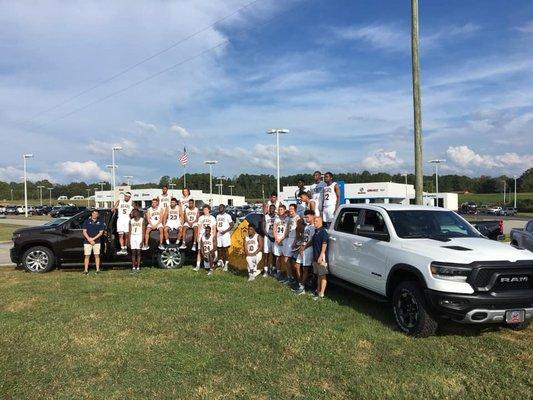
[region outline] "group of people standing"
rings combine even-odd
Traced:
[[[313,173],[314,183],[307,189],[303,180],[299,180],[294,201],[287,206],[279,201],[276,193],[272,193],[263,207],[264,220],[261,233],[251,223],[243,242],[250,282],[263,272],[263,277],[274,276],[284,283],[292,286],[296,295],[304,294],[310,278],[316,275],[317,283],[314,298],[319,299],[324,296],[328,271],[328,235],[327,230],[340,203],[340,190],[331,173],[326,173],[323,180],[319,170]],[[210,276],[218,266],[227,271],[229,264],[229,249],[231,245],[231,232],[235,224],[223,205],[219,205],[216,217],[212,215],[210,205],[206,204],[199,210],[188,188],[184,188],[179,199],[172,196],[164,184],[161,195],[151,200],[151,205],[143,214],[134,206],[131,193],[127,192],[112,206],[117,215],[117,229],[120,247],[117,255],[126,255],[129,244],[132,257],[132,272],[140,271],[141,251],[149,249],[150,232],[159,231],[159,249],[164,251],[169,244],[172,231],[176,233],[176,244],[181,249],[186,249],[187,231],[192,230],[192,251],[197,251],[195,271],[199,271],[202,264]],[[86,223],[84,230],[85,241],[96,239],[89,234],[97,229]],[[89,263],[86,250],[86,271]]]

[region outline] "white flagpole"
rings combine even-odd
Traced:
[[[183,188],[187,187],[186,182],[186,163],[184,166],[184,171],[183,180],[184,184],[183,182]]]

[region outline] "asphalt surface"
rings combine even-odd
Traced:
[[[44,220],[37,220],[27,219],[7,218],[1,218],[0,220],[0,224],[9,224],[25,226],[37,226],[42,225],[46,222],[48,221]]]

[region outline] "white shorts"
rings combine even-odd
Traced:
[[[191,229],[198,226],[198,223],[196,222],[184,222],[183,226],[187,228],[191,228]]]
[[[173,221],[171,222],[167,222],[165,226],[171,230],[177,230],[181,227],[181,223],[178,221]]]
[[[265,236],[264,239],[264,253],[267,254],[274,253],[274,247],[275,243],[274,241],[269,239],[268,236]]]
[[[248,271],[251,272],[257,270],[262,259],[262,253],[260,252],[253,256],[247,256],[246,259],[248,267]]]
[[[230,232],[228,232],[222,235],[217,235],[217,247],[220,248],[225,248],[230,247],[231,243],[231,236]]]
[[[292,257],[292,256],[294,252],[292,248],[292,244],[294,243],[294,238],[289,238],[289,237],[285,240],[284,240],[282,252],[282,255],[286,257]]]
[[[158,229],[163,228],[163,225],[160,223],[154,228],[153,229],[151,225],[148,225],[146,229],[149,230],[160,230]]]
[[[139,250],[141,249],[142,241],[142,235],[131,235],[130,238],[130,248],[133,250]]]
[[[278,257],[283,255],[283,251],[284,243],[286,242],[286,238],[285,240],[281,242],[281,244],[276,243],[278,242],[274,242],[273,254]]]
[[[120,233],[129,233],[129,227],[130,229],[129,223],[130,225],[130,219],[128,218],[118,218],[117,221],[117,232]]]
[[[334,207],[325,207],[323,210],[323,221],[326,222],[332,222],[334,217],[335,209]]]
[[[312,266],[313,256],[313,246],[306,248],[303,253],[303,256],[299,251],[296,261],[298,263],[302,266],[304,266],[308,267]]]
[[[203,262],[204,266],[204,268],[208,269],[210,268],[209,263],[209,262],[208,258],[204,258]],[[215,266],[218,258],[218,252],[216,251],[215,250],[213,262],[213,266]]]
[[[92,245],[88,243],[84,243],[84,255],[86,256],[90,256],[92,252],[95,256],[100,254],[101,243],[96,243],[93,245]]]

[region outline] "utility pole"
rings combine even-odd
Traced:
[[[37,186],[39,190],[40,198],[40,203],[41,207],[43,205],[42,194],[42,189],[46,187],[44,186],[40,185],[38,186]]]
[[[504,207],[506,203],[506,182],[507,184],[506,180],[503,180],[503,203]]]
[[[52,200],[52,193],[53,187],[50,187],[46,189],[49,190],[49,206],[51,206]]]
[[[517,177],[515,174],[514,179],[514,208],[516,212],[516,210],[517,204],[516,206],[517,200]]]
[[[230,196],[233,196],[233,187],[234,189],[235,185],[228,185],[228,186],[230,190]]]
[[[423,205],[423,158],[421,124],[421,110],[420,87],[419,43],[419,31],[418,8],[418,0],[411,0],[411,36],[412,58],[412,73],[413,95],[414,121],[414,136],[415,158],[415,196],[417,205]]]

